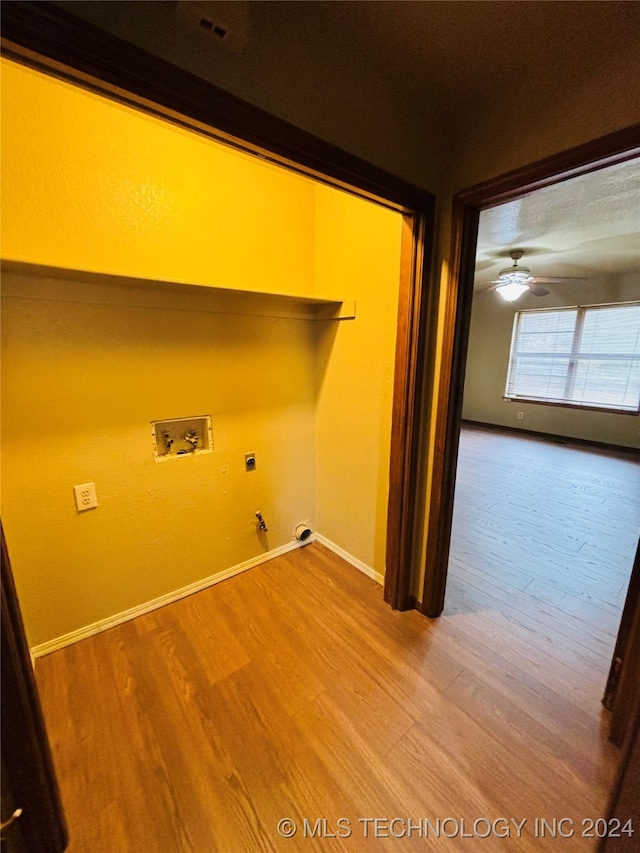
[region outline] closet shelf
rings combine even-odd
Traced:
[[[206,312],[314,320],[332,320],[355,319],[356,301],[297,294],[281,294],[257,290],[245,290],[181,281],[151,279],[49,266],[12,260],[2,260],[3,292],[5,296],[49,299],[59,301],[77,301],[98,304],[126,304],[130,306],[168,308]]]

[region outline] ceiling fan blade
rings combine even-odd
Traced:
[[[547,296],[550,292],[548,289],[536,283],[530,283],[529,287],[531,294],[537,297]]]
[[[557,276],[553,277],[535,276],[534,279],[535,283],[553,284],[554,283],[585,283],[588,279],[579,277],[567,277]]]

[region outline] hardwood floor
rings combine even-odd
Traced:
[[[380,587],[316,542],[209,589],[38,660],[36,671],[70,830],[70,853],[175,853],[323,850],[566,851],[595,849],[595,840],[581,837],[584,819],[603,816],[618,754],[605,737],[608,715],[600,706],[635,545],[640,477],[635,463],[609,455],[502,437],[470,430],[463,435],[447,608],[441,618],[430,622],[416,612],[394,613],[383,602]],[[572,818],[573,837],[541,837],[534,819]],[[284,817],[299,825],[294,838],[280,837],[277,826]],[[499,820],[486,839],[487,823],[478,819]]]

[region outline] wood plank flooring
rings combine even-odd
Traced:
[[[447,607],[440,620],[429,621],[416,612],[396,613],[383,604],[380,587],[316,542],[209,589],[38,660],[36,671],[70,830],[70,853],[241,853],[314,850],[571,851],[595,850],[595,840],[581,837],[583,819],[603,815],[618,753],[606,740],[607,713],[600,706],[637,537],[640,482],[638,467],[629,459],[465,429],[461,449]],[[539,837],[534,819],[573,819],[574,837]],[[281,837],[276,826],[285,817],[299,826],[294,838]],[[487,822],[513,818],[522,828],[500,821],[486,839]]]

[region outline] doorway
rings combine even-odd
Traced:
[[[495,584],[516,596],[521,590],[532,597],[522,606],[532,614],[541,602],[558,609],[558,624],[581,613],[590,625],[605,621],[609,639],[601,650],[610,659],[636,547],[636,503],[640,490],[632,455],[624,451],[637,442],[637,398],[633,394],[640,305],[635,301],[640,283],[635,248],[639,239],[636,210],[640,160],[629,160],[550,186],[480,213],[474,290],[462,414],[463,422],[457,478],[450,573],[477,588],[480,579],[465,576],[465,553],[479,568],[484,558],[488,590]],[[503,295],[503,281],[510,277],[528,282]],[[579,343],[573,324],[584,323]]]
[[[444,606],[454,501],[454,489],[463,407],[463,389],[468,350],[474,287],[474,276],[479,221],[482,212],[522,197],[539,189],[563,182],[570,178],[629,160],[638,155],[637,129],[631,128],[557,156],[470,189],[456,197],[454,208],[454,252],[452,279],[461,283],[446,322],[452,341],[451,350],[446,354],[450,372],[444,376],[440,386],[441,397],[437,418],[444,445],[442,456],[437,462],[432,499],[436,498],[439,514],[431,512],[429,522],[430,540],[434,545],[427,555],[422,610],[429,616],[439,616]],[[631,570],[632,555],[628,561]]]
[[[481,211],[521,197],[530,192],[609,165],[631,159],[639,155],[638,127],[631,127],[470,188],[454,197],[450,296],[443,320],[443,365],[440,376],[433,428],[440,446],[434,462],[429,499],[427,534],[430,546],[426,553],[420,610],[427,615],[434,618],[442,613],[445,597],[460,426],[462,418],[464,381],[469,341],[479,219]]]

